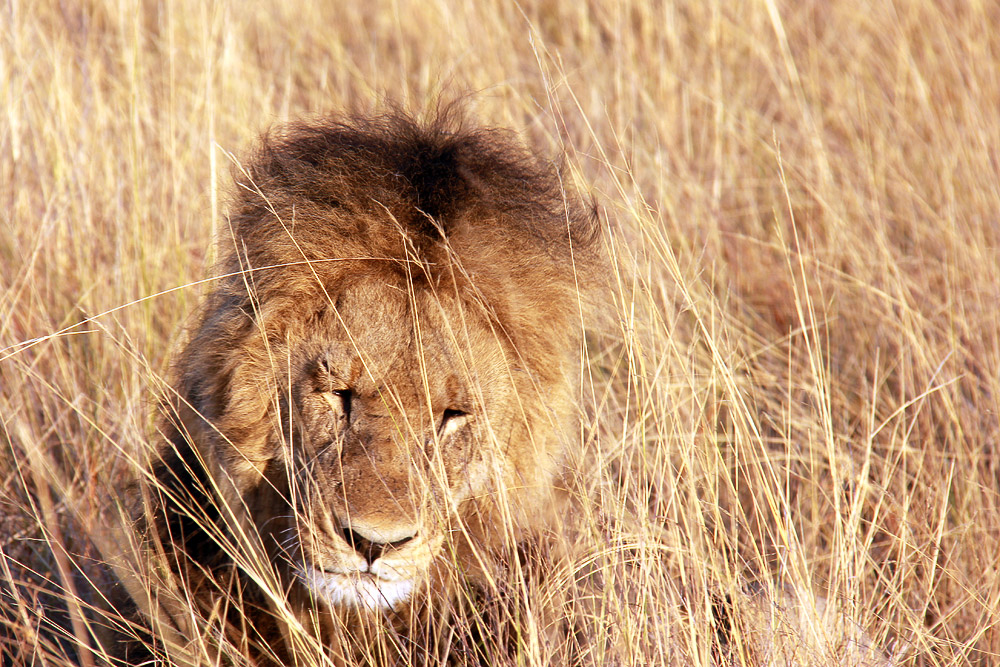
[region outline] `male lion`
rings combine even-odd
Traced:
[[[465,128],[445,118],[422,125],[396,112],[385,116],[298,123],[266,136],[246,167],[238,170],[230,227],[220,240],[221,269],[176,362],[176,383],[160,426],[167,437],[145,493],[146,551],[163,559],[158,581],[170,592],[125,585],[152,630],[145,640],[119,649],[125,661],[135,662],[160,641],[167,652],[197,637],[217,637],[218,653],[289,664],[310,645],[338,660],[393,661],[390,655],[365,648],[375,635],[392,633],[397,659],[481,660],[492,629],[484,611],[507,570],[527,567],[544,533],[558,531],[565,511],[567,447],[575,441],[586,289],[602,263],[596,214],[582,205],[554,166],[524,149],[507,131]],[[484,623],[464,645],[442,619],[464,600]],[[203,620],[191,621],[176,600],[194,601]],[[168,627],[182,636],[155,638]]]

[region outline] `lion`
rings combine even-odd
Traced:
[[[374,661],[364,644],[381,631],[408,637],[407,662],[420,651],[430,659],[460,661],[440,619],[457,599],[504,611],[497,574],[551,550],[542,539],[561,530],[572,511],[567,486],[569,451],[580,438],[577,425],[586,317],[595,308],[592,292],[604,264],[599,217],[563,179],[559,166],[528,149],[508,130],[468,127],[448,113],[423,124],[399,111],[383,115],[303,120],[266,134],[245,165],[234,170],[235,185],[228,227],[218,243],[220,271],[193,320],[160,421],[165,443],[151,467],[140,520],[148,553],[160,556],[175,599],[195,600],[205,619],[199,630],[166,602],[170,595],[126,589],[147,628],[142,642],[123,642],[117,650],[123,662],[139,662],[170,640],[155,635],[168,625],[180,634],[173,646],[211,635],[212,623],[224,618],[222,634],[254,663],[294,663],[295,652],[311,641],[334,659]],[[480,654],[489,628],[481,626],[465,655]]]

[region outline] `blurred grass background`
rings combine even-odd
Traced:
[[[41,563],[55,586],[75,590],[73,564],[98,555],[87,539],[101,520],[98,512],[155,444],[150,408],[178,337],[212,267],[212,235],[224,224],[230,163],[272,125],[307,115],[375,108],[390,99],[419,114],[462,96],[475,122],[514,128],[543,153],[565,152],[571,173],[596,199],[609,225],[616,264],[613,320],[619,332],[592,351],[599,391],[608,390],[590,425],[587,455],[606,475],[590,484],[594,504],[612,537],[607,550],[642,564],[627,577],[640,594],[606,606],[607,628],[633,647],[619,664],[712,664],[710,589],[736,590],[748,581],[819,595],[905,665],[988,665],[1000,662],[1000,315],[1000,5],[922,1],[689,3],[664,1],[279,3],[6,0],[0,8],[0,496],[0,550],[13,561]],[[6,559],[0,585],[23,656],[62,651],[41,633],[30,585],[12,594]],[[836,646],[807,659],[828,665],[839,656]],[[728,659],[754,664],[751,651]]]

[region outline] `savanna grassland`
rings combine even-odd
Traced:
[[[392,102],[425,117],[442,103],[463,97],[470,122],[510,127],[546,155],[565,154],[565,172],[600,208],[612,260],[606,321],[593,323],[585,394],[580,483],[593,533],[585,551],[595,581],[592,664],[811,664],[988,665],[1000,663],[1000,7],[993,3],[873,2],[417,2],[27,2],[0,4],[0,485],[0,605],[9,631],[4,664],[70,665],[69,646],[94,643],[90,627],[106,583],[100,564],[126,549],[117,499],[157,445],[153,409],[188,317],[213,274],[212,240],[225,229],[230,170],[261,132],[286,120],[332,112],[377,110]],[[546,664],[546,647],[528,642],[518,664]],[[83,651],[83,664],[100,664],[100,654]]]

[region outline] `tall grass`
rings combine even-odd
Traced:
[[[544,152],[565,152],[571,173],[594,195],[610,228],[613,335],[594,339],[585,448],[580,487],[590,503],[591,561],[599,576],[592,658],[597,664],[851,663],[867,641],[906,666],[1000,663],[1000,152],[1000,9],[992,3],[870,2],[721,3],[553,2],[232,3],[9,2],[0,7],[0,550],[0,597],[13,664],[69,664],[74,644],[91,643],[88,608],[108,589],[95,564],[122,546],[128,532],[109,533],[118,498],[157,445],[151,410],[180,331],[212,268],[212,238],[225,222],[229,161],[269,126],[298,116],[372,107],[389,98],[419,112],[462,93],[480,123],[513,127]],[[724,624],[736,638],[723,647],[717,638]],[[522,655],[528,663],[545,661],[542,649]]]

